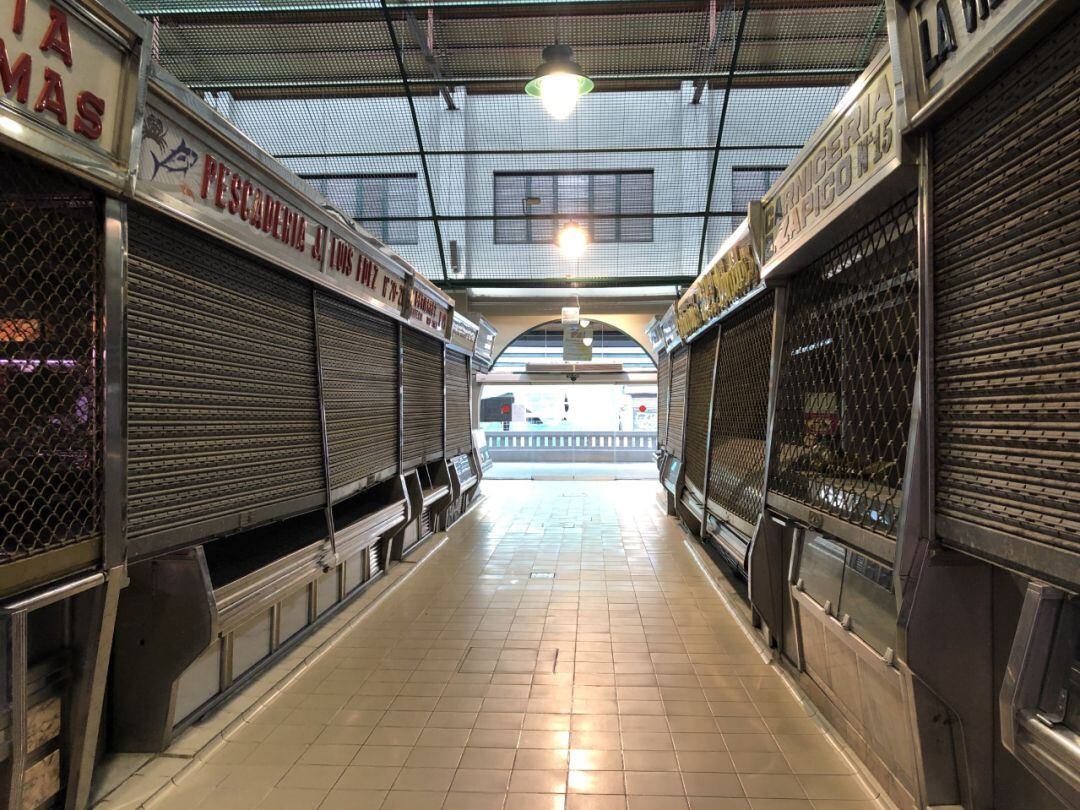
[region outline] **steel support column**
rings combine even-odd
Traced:
[[[447,263],[431,178],[415,103],[400,44],[393,23],[389,7],[386,0],[380,0],[386,25],[399,69],[402,85],[405,91],[416,138],[431,214],[431,218],[437,242],[443,281],[448,281]]]
[[[733,48],[730,68],[727,75],[724,94],[708,183],[699,252],[697,273],[700,274],[703,268],[709,220],[712,204],[715,179],[730,97],[750,4],[750,0],[744,0],[739,23]]]

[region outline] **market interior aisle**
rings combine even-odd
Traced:
[[[380,810],[638,810],[869,810],[878,806],[845,760],[772,668],[763,662],[684,543],[685,535],[658,507],[655,482],[488,482],[484,501],[452,529],[446,543],[293,684],[230,736],[227,743],[155,805],[168,808]]]

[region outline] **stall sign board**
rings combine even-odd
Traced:
[[[366,244],[361,235],[331,219],[314,201],[262,165],[261,159],[228,142],[206,122],[185,114],[156,94],[147,107],[142,132],[136,190],[141,199],[208,230],[214,235],[352,299],[400,318],[405,297],[407,273]]]
[[[325,272],[340,287],[353,294],[360,295],[369,302],[396,314],[400,313],[403,307],[406,285],[405,273],[386,262],[377,261],[361,244],[356,236],[340,228],[330,227],[326,252]]]
[[[865,196],[902,164],[902,145],[899,136],[894,82],[891,59],[879,57],[847,92],[834,111],[761,202],[762,208],[759,253],[762,277],[767,278],[804,251],[828,226]]]
[[[705,271],[694,282],[678,303],[676,314],[677,328],[685,340],[706,325],[722,316],[726,309],[752,291],[760,283],[760,273],[752,247],[748,224],[744,221],[729,238]]]
[[[409,320],[411,324],[420,329],[443,339],[446,338],[450,315],[449,304],[426,284],[420,282],[418,278],[414,276],[413,285],[409,293]]]
[[[479,328],[470,321],[457,313],[454,313],[452,320],[451,333],[451,343],[456,346],[464,350],[471,355],[476,349]]]
[[[475,356],[484,360],[490,362],[493,356],[496,331],[482,316],[478,318],[478,325],[479,329],[476,342]]]
[[[894,19],[898,35],[893,46],[902,68],[906,114],[911,128],[922,125],[955,92],[995,58],[1009,42],[1041,19],[1048,19],[1050,11],[1068,4],[1054,0],[889,0],[889,13]]]
[[[78,145],[126,171],[134,112],[134,90],[139,80],[136,47],[141,38],[133,31],[109,31],[102,22],[92,18],[93,3],[77,4],[55,0],[0,0],[0,124],[0,136],[21,140],[25,137],[20,120],[27,120],[60,138],[63,143]],[[136,18],[131,19],[134,30],[143,24]],[[15,113],[14,119],[7,119],[5,113]]]

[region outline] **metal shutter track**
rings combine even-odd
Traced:
[[[668,406],[668,396],[670,384],[670,371],[671,367],[669,355],[666,350],[659,350],[657,361],[657,422],[658,446],[665,447],[666,441]]]
[[[451,457],[468,452],[472,449],[470,401],[469,362],[467,357],[456,352],[447,350],[445,371],[446,377],[446,443],[447,457]]]
[[[1075,586],[1080,576],[1080,404],[1080,120],[1077,109],[1080,14],[1074,14],[997,79],[990,91],[971,100],[934,133],[934,180],[935,348],[938,535],[944,541]]]
[[[407,328],[403,332],[404,445],[403,462],[406,469],[443,456],[443,344],[437,339]]]
[[[710,478],[708,496],[718,504],[752,525],[756,525],[762,510],[769,382],[775,294],[769,289],[756,301],[750,303],[722,323],[721,348],[717,371],[711,438]]]
[[[257,521],[313,509],[325,500],[318,404],[311,291],[306,286],[188,229],[133,207],[130,216],[128,299],[128,532],[133,542],[156,536],[153,549],[194,541]]]
[[[335,500],[350,494],[366,483],[372,483],[396,472],[398,447],[398,355],[396,323],[385,317],[320,293],[316,293],[319,343],[331,484]]]
[[[720,331],[718,326],[714,325],[690,346],[689,375],[687,382],[687,402],[685,467],[687,480],[703,492],[705,474],[707,437],[710,415],[710,401],[713,383],[713,371],[717,341]]]
[[[682,452],[683,418],[684,418],[688,363],[689,359],[687,346],[680,346],[673,353],[671,361],[672,365],[668,413],[667,441],[666,446],[669,451],[676,456],[681,458]]]

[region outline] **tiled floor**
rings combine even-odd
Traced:
[[[657,506],[655,482],[545,482],[485,481],[486,500],[450,531],[450,539],[309,670],[231,736],[217,752],[152,806],[174,810],[263,808],[345,810],[866,810],[878,807],[851,768],[772,667],[763,662],[684,542],[684,534]]]

